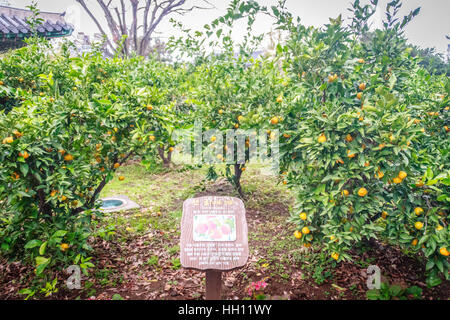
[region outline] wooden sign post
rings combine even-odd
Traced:
[[[240,199],[232,197],[209,196],[187,199],[183,205],[183,212],[181,224],[180,255],[180,262],[184,268],[206,271],[206,300],[217,300],[221,299],[220,293],[221,289],[221,272],[235,269],[244,266],[248,259],[248,235],[244,204]]]

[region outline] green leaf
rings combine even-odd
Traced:
[[[44,255],[45,253],[46,247],[48,242],[46,241],[43,243],[42,244],[39,249],[39,253],[40,255]]]
[[[51,258],[47,258],[40,256],[39,256],[35,258],[36,262],[36,265],[39,266],[43,264],[45,264],[49,263],[50,259]]]
[[[35,239],[28,241],[24,248],[26,249],[30,249],[41,245],[42,241],[40,240]]]

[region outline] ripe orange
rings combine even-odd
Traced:
[[[174,150],[174,148],[173,147],[169,147],[168,151],[169,149],[169,152],[173,152]]]
[[[364,163],[364,167],[368,167],[370,164],[371,163],[367,161]]]
[[[344,190],[340,193],[344,196],[348,196],[349,195],[349,191],[348,190]]]
[[[356,155],[356,153],[351,153],[351,151],[349,150],[347,150],[347,156],[350,158],[354,158]]]
[[[400,171],[398,175],[399,178],[403,180],[404,179],[407,177],[407,173],[404,171]]]
[[[244,118],[242,115],[239,115],[237,118],[238,122],[242,122]]]
[[[416,185],[414,186],[419,187],[421,187],[425,184],[421,181],[423,180],[420,180],[414,184]]]
[[[417,207],[414,209],[414,213],[418,216],[421,215],[424,211],[421,207]]]
[[[214,136],[213,135],[210,139],[211,143],[212,142],[216,141],[216,137]]]
[[[273,117],[272,117],[270,121],[272,125],[274,125],[278,124],[279,120],[280,119],[276,116],[275,116]]]
[[[323,143],[327,141],[327,140],[326,136],[322,133],[318,138],[318,142],[321,143]]]
[[[121,166],[120,165],[119,163],[115,163],[113,167],[116,169]]]
[[[423,223],[419,221],[415,223],[414,226],[415,228],[419,230],[423,228]]]
[[[300,239],[302,237],[302,233],[298,230],[297,229],[294,233],[295,238]]]
[[[224,111],[221,109],[217,112],[220,114],[223,114]]]
[[[344,161],[340,158],[335,162],[339,162],[340,164],[344,164]]]
[[[450,132],[450,128],[448,126],[444,126],[444,128],[446,132]]]
[[[440,231],[444,229],[444,227],[443,226],[439,224],[437,228],[435,229],[438,231]]]
[[[362,64],[366,61],[365,60],[361,58],[356,61],[361,64]]]
[[[412,246],[416,246],[418,242],[418,239],[413,239],[411,243]]]
[[[449,252],[447,251],[446,247],[441,247],[439,251],[441,255],[445,256],[449,256]]]
[[[394,183],[396,184],[400,184],[402,181],[403,180],[398,177],[395,177],[393,180]]]
[[[239,124],[236,123],[234,126],[236,129],[239,128]]]
[[[9,144],[13,142],[14,140],[15,139],[11,136],[10,136],[8,137],[7,137],[3,139],[3,144]]]
[[[352,142],[353,141],[353,137],[349,134],[347,134],[346,138],[345,138],[347,142]]]
[[[362,91],[366,89],[366,84],[365,83],[361,83],[361,85],[360,83],[358,88]]]
[[[67,197],[63,195],[61,197],[61,201],[66,201],[67,199]]]
[[[60,245],[61,251],[66,251],[69,247],[69,245],[67,243],[63,243]]]
[[[126,178],[124,176],[120,176],[118,177],[119,181],[122,181]]]
[[[335,252],[334,251],[331,255],[331,256],[334,260],[338,260],[339,256],[339,254]]]
[[[358,195],[361,197],[363,197],[367,195],[368,193],[367,189],[363,187],[358,190]]]
[[[154,141],[155,141],[155,136],[151,135],[150,137],[149,135],[149,140]]]
[[[300,213],[299,217],[301,218],[299,219],[306,220],[307,218],[307,214],[305,212],[301,212],[303,213]]]
[[[64,160],[67,161],[72,161],[74,159],[72,155],[68,154],[66,156],[65,154]]]
[[[284,100],[283,99],[282,95],[280,95],[276,98],[276,102],[279,103],[280,103]]]
[[[26,151],[22,152],[24,153],[20,152],[19,151],[19,156],[24,157],[22,158],[26,159],[30,156],[28,152]]]
[[[383,211],[382,214],[382,218],[385,219],[387,218],[388,214],[386,211]]]
[[[361,100],[362,98],[363,93],[362,92],[358,92],[356,96],[357,98],[357,99]]]
[[[310,232],[309,228],[305,226],[305,227],[302,228],[301,232],[304,234],[309,234]]]
[[[153,106],[149,104],[148,106],[147,104],[147,110],[151,111],[153,108]]]
[[[17,138],[19,138],[23,136],[23,134],[17,130],[14,130],[13,133]]]

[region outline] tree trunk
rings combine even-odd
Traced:
[[[242,168],[240,164],[235,163],[234,166],[234,181],[235,187],[241,199],[245,199],[240,181],[242,173]]]

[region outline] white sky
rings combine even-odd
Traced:
[[[435,47],[440,53],[446,53],[449,42],[444,35],[450,35],[450,0],[403,0],[403,6],[399,14],[406,14],[419,6],[422,8],[420,14],[407,26],[406,35],[411,43],[424,47]],[[287,0],[287,6],[294,16],[299,16],[304,24],[319,27],[328,22],[329,17],[336,18],[341,12],[344,18],[349,16],[348,8],[353,0]],[[37,0],[38,6],[41,11],[61,12],[66,11],[69,16],[78,17],[76,13],[80,14],[76,24],[75,34],[80,31],[90,34],[98,32],[97,28],[78,3],[74,0]],[[220,15],[225,13],[229,0],[209,0],[215,5],[216,9],[194,11],[184,16],[174,15],[173,17],[182,21],[184,25],[195,30],[202,28],[204,24],[208,23]],[[158,36],[164,38],[176,34],[168,20],[157,28]],[[387,0],[379,0],[378,9],[373,22],[373,27],[380,26]],[[270,31],[271,21],[262,15],[257,21],[255,29],[259,32]],[[92,9],[95,16],[102,18],[104,17],[95,0],[85,0]],[[12,7],[23,8],[30,4],[32,0],[7,0]],[[244,34],[245,28],[239,28],[239,23],[234,31],[235,38],[239,38]],[[256,0],[263,5],[274,5],[277,0]],[[369,0],[361,0],[363,4]],[[190,2],[199,0],[187,0]],[[125,0],[125,4],[130,2]]]

